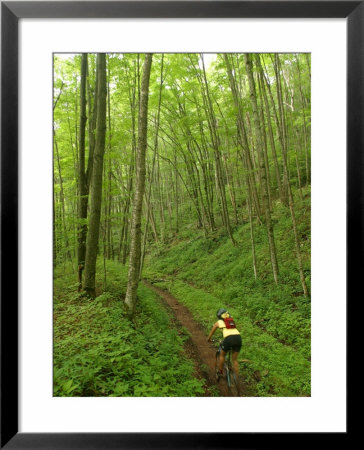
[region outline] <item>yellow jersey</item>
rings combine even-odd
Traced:
[[[240,335],[240,332],[236,329],[238,328],[229,328],[231,329],[226,328],[226,326],[224,320],[223,321],[222,319],[217,322],[220,329],[222,329],[223,337],[225,338],[232,335]]]

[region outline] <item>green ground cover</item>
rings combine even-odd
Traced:
[[[203,383],[195,378],[193,364],[183,353],[183,341],[189,337],[181,330],[177,330],[172,323],[168,314],[154,293],[141,284],[138,291],[139,300],[135,326],[131,325],[124,312],[122,300],[125,294],[126,278],[126,268],[119,264],[107,261],[107,290],[93,300],[89,300],[77,292],[77,287],[74,283],[74,274],[66,275],[56,270],[54,282],[54,396],[61,396],[198,396],[204,394]],[[102,285],[103,269],[100,263],[98,285]]]

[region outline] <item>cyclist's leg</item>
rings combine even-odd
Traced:
[[[225,360],[226,353],[221,347],[220,351],[219,362],[219,369],[221,373],[223,370],[223,368]]]
[[[219,370],[219,366],[220,356],[221,348],[219,345],[219,348],[216,353],[215,366],[215,371],[218,371]]]
[[[228,336],[222,341],[220,345],[221,351],[220,355],[219,368],[222,372],[224,366],[226,354],[231,350],[231,336]]]
[[[239,376],[239,369],[238,360],[237,360],[239,352],[235,351],[232,351],[232,361],[233,369],[237,377]]]
[[[237,377],[239,376],[239,367],[237,358],[242,346],[242,340],[240,335],[235,335],[233,339],[234,339],[234,343],[232,346],[232,363],[233,369]]]

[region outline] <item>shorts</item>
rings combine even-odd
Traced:
[[[223,340],[221,344],[221,348],[227,353],[230,349],[234,352],[239,352],[242,346],[242,340],[241,335],[232,335],[227,337]]]

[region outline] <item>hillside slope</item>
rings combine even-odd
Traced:
[[[163,245],[159,243],[149,255],[143,277],[159,282],[159,285],[167,289],[188,307],[207,333],[215,319],[215,313],[218,308],[225,307],[231,312],[239,325],[243,336],[243,348],[240,358],[251,360],[247,363],[241,363],[242,372],[248,381],[255,383],[256,395],[289,396],[310,396],[310,299],[304,296],[300,285],[294,248],[294,239],[289,210],[280,204],[276,204],[273,219],[280,273],[278,286],[274,285],[271,273],[264,226],[255,225],[256,252],[258,263],[258,279],[254,280],[248,222],[235,228],[234,237],[238,243],[235,247],[225,234],[217,234],[206,238],[192,227],[185,227],[176,238]],[[306,280],[310,287],[310,221],[310,196],[307,188],[296,212]]]

